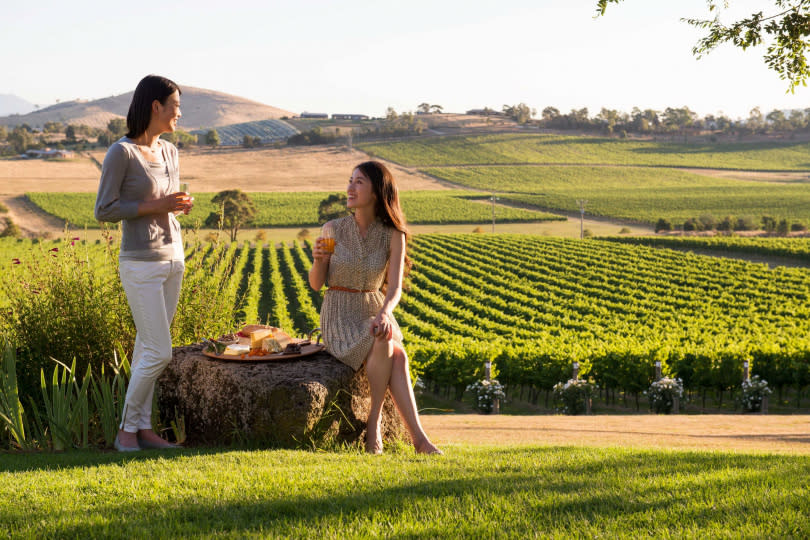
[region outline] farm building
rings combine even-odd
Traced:
[[[46,148],[42,150],[36,149],[30,149],[25,153],[20,156],[23,157],[36,159],[39,158],[56,158],[69,159],[74,157],[74,152],[67,150]]]
[[[350,120],[354,121],[363,120],[368,120],[370,116],[359,114],[333,114],[332,117],[333,120]]]
[[[303,112],[300,114],[300,118],[307,118],[326,119],[328,118],[328,114],[324,113],[317,113]]]

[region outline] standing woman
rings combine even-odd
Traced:
[[[409,374],[408,359],[402,344],[402,334],[392,313],[401,296],[403,276],[410,269],[410,261],[405,252],[409,235],[399,201],[397,187],[391,172],[380,162],[368,161],[358,165],[351,175],[347,189],[347,206],[354,214],[324,224],[324,232],[334,237],[334,252],[329,252],[323,236],[318,238],[313,249],[313,265],[308,276],[312,289],[319,290],[328,281],[329,287],[325,295],[321,311],[321,325],[327,350],[334,356],[357,371],[364,363],[370,386],[371,404],[367,425],[366,451],[379,455],[383,449],[380,431],[381,413],[386,392],[389,388],[394,401],[408,429],[416,451],[420,453],[439,454],[440,450],[430,442],[420,423]]]
[[[179,174],[178,153],[175,146],[159,138],[161,134],[175,131],[180,115],[180,89],[175,83],[164,77],[149,75],[141,80],[135,90],[127,115],[127,134],[109,147],[104,160],[95,208],[95,216],[99,221],[114,222],[122,221],[122,238],[119,259],[120,278],[127,297],[137,331],[132,360],[132,368],[120,428],[114,445],[118,451],[134,451],[144,448],[175,448],[152,430],[151,413],[155,382],[172,357],[170,325],[176,310],[184,271],[184,254],[180,228],[174,213],[191,211],[192,203],[187,193],[179,192]]]

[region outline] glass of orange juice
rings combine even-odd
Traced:
[[[321,246],[322,250],[330,254],[334,253],[335,243],[334,232],[331,224],[326,223],[322,228],[321,233]]]

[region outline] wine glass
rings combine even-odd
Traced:
[[[325,252],[330,254],[334,253],[335,245],[334,231],[332,225],[328,223],[322,227],[320,236],[322,240],[321,243],[321,249]]]

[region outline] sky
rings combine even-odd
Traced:
[[[755,105],[763,110],[810,108],[810,90],[802,88],[790,95],[787,84],[765,66],[762,47],[744,51],[725,45],[697,61],[690,50],[702,34],[679,19],[709,17],[705,0],[629,0],[610,6],[605,16],[596,18],[596,0],[411,0],[407,1],[328,0],[173,0],[169,2],[119,2],[88,0],[7,2],[0,11],[0,94],[13,94],[42,107],[61,101],[102,98],[130,91],[146,73],[162,74],[180,84],[229,93],[294,112],[359,113],[382,117],[389,106],[400,112],[415,111],[420,103],[440,104],[446,112],[525,103],[539,112],[551,105],[563,112],[587,107],[592,117],[603,107],[628,112],[634,107],[658,109],[686,106],[702,115],[723,113],[732,118],[746,118]],[[720,16],[727,22],[759,10],[773,12],[772,0],[730,0],[731,7]]]

